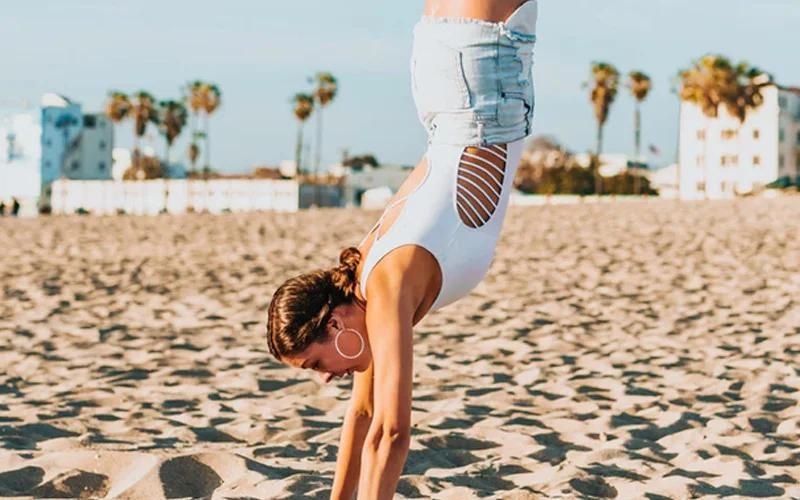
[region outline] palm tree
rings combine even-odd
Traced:
[[[741,75],[744,80],[745,74],[740,75],[727,57],[716,54],[708,54],[693,62],[691,68],[680,71],[679,78],[681,82],[680,95],[682,100],[696,105],[707,118],[704,145],[704,165],[706,173],[704,185],[706,197],[708,192],[708,170],[710,166],[708,159],[709,128],[711,120],[718,117],[721,106],[725,106],[732,115],[739,117],[743,121],[748,109],[753,108],[743,103],[754,97],[747,98],[743,96],[740,102],[740,96],[744,91],[739,80]]]
[[[641,104],[647,97],[652,87],[652,83],[650,77],[646,74],[640,71],[633,71],[629,73],[629,79],[628,86],[635,100],[635,157],[637,162],[640,162],[641,150]],[[638,174],[634,180],[634,188],[635,194],[639,195],[639,184],[640,180]]]
[[[741,127],[747,117],[748,113],[760,107],[764,103],[764,98],[762,92],[763,88],[773,84],[773,80],[772,76],[755,67],[751,67],[746,62],[741,62],[734,68],[735,82],[732,93],[726,98],[725,103],[727,111],[739,121]]]
[[[597,162],[596,168],[599,170],[600,164],[600,156],[602,152],[603,133],[603,129],[609,114],[610,108],[616,97],[619,84],[619,73],[615,66],[608,63],[600,62],[592,63],[591,71],[592,77],[590,99],[592,103],[596,120],[598,125],[596,150]],[[596,190],[597,194],[601,194],[602,185],[600,179],[599,172],[596,173]]]
[[[203,138],[205,143],[205,164],[203,168],[204,176],[210,171],[210,155],[209,120],[210,116],[218,109],[221,104],[221,90],[217,85],[209,82],[195,81],[187,85],[188,94],[187,98],[189,106],[193,113],[195,118],[195,123],[194,127],[196,128],[199,115],[202,114],[204,118],[204,131],[200,134],[193,130],[193,139],[192,143],[195,147],[190,146],[190,159],[194,156],[195,160],[198,155],[200,151],[196,151],[193,156],[192,149],[197,150],[196,145],[195,138],[199,136]]]
[[[165,165],[169,166],[170,158],[170,151],[174,141],[180,134],[185,126],[187,121],[187,111],[185,106],[182,102],[174,100],[165,100],[159,102],[158,117],[158,123],[160,131],[164,135],[166,143],[165,160]]]
[[[134,122],[134,148],[132,156],[133,162],[135,167],[142,154],[139,150],[139,143],[142,137],[145,135],[148,123],[158,124],[158,114],[156,106],[156,101],[151,93],[141,90],[132,95],[130,112]]]
[[[170,178],[170,153],[173,142],[179,136],[187,121],[187,111],[185,106],[182,101],[168,100],[164,100],[159,102],[157,111],[159,131],[164,135],[166,144],[164,160],[162,170],[163,177]],[[169,208],[170,185],[168,181],[165,185],[164,207],[163,209],[166,213]]]
[[[190,172],[193,174],[196,170],[196,162],[199,157],[200,149],[197,142],[203,135],[198,131],[199,121],[199,114],[203,107],[203,100],[202,91],[203,81],[196,80],[186,84],[184,91],[184,100],[186,104],[191,112],[191,140],[188,150],[188,154],[191,165]]]
[[[125,93],[118,91],[110,91],[106,102],[105,113],[111,122],[115,124],[119,124],[127,118],[131,110],[131,103],[128,97]]]
[[[322,111],[336,96],[338,88],[338,84],[336,79],[330,72],[318,72],[311,81],[317,83],[313,93],[318,108],[317,119],[316,117],[317,125],[316,156],[314,164],[315,178],[318,174],[321,162],[322,148]]]
[[[303,127],[305,122],[313,112],[314,108],[314,98],[311,94],[298,93],[293,96],[292,101],[294,107],[293,112],[299,123],[295,155],[296,171],[299,175],[302,171],[302,162],[301,164],[303,137]]]
[[[193,142],[189,145],[187,153],[191,166],[190,172],[193,174],[195,171],[195,166],[200,154],[200,150],[198,145],[194,141],[194,132],[192,135],[193,139],[192,140]]]

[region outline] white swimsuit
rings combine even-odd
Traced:
[[[536,0],[523,4],[505,23],[449,18],[423,18],[415,29],[415,44],[412,68],[415,98],[420,116],[429,133],[429,145],[426,154],[427,170],[423,179],[409,194],[391,203],[361,243],[373,236],[373,241],[362,268],[360,279],[361,294],[366,298],[369,274],[389,252],[403,246],[412,245],[424,248],[434,256],[440,266],[442,277],[441,289],[431,309],[439,309],[467,295],[483,278],[490,267],[507,209],[514,178],[523,148],[523,139],[529,134],[533,108],[533,97],[530,64],[536,19]],[[381,234],[384,218],[395,207],[402,204],[400,213],[385,233]],[[447,106],[442,105],[443,100],[430,97],[437,93],[448,98]],[[463,102],[454,99],[460,92]]]
[[[384,216],[396,204],[405,203],[391,227],[373,242],[362,269],[360,283],[362,295],[366,298],[366,287],[370,273],[383,257],[393,250],[406,245],[415,245],[427,249],[437,260],[442,274],[441,290],[432,307],[433,311],[464,297],[483,279],[491,264],[512,189],[512,183],[523,145],[521,140],[507,145],[507,154],[497,153],[505,157],[506,166],[501,184],[489,181],[493,167],[482,160],[471,158],[477,169],[485,169],[484,179],[475,178],[464,168],[461,173],[462,183],[458,183],[459,165],[463,148],[455,146],[431,146],[427,152],[428,167],[426,177],[419,186],[406,197],[398,200],[389,206],[367,237],[379,234]],[[488,192],[499,191],[501,196],[495,207],[460,187],[471,182]],[[489,209],[493,212],[487,221],[484,216]],[[459,210],[466,220],[462,220]]]

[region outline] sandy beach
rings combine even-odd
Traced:
[[[683,204],[659,200],[511,209],[490,275],[469,297],[428,317],[416,328],[413,439],[398,498],[469,499],[602,498],[641,499],[800,497],[800,197]],[[266,306],[275,288],[289,276],[333,264],[342,246],[357,243],[379,214],[355,210],[320,210],[291,214],[266,213],[143,217],[57,217],[21,220],[0,219],[0,284],[0,496],[155,499],[183,497],[223,499],[326,498],[332,482],[340,429],[352,379],[324,385],[313,374],[283,367],[268,357],[263,336]]]

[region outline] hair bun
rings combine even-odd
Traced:
[[[355,297],[356,284],[357,280],[357,269],[361,259],[361,252],[355,247],[348,247],[341,251],[339,259],[340,265],[331,271],[331,280],[334,287],[343,295],[346,300],[350,300]]]
[[[359,250],[355,247],[348,247],[343,250],[340,255],[339,260],[341,266],[345,267],[355,272],[360,262],[361,258],[361,254]]]

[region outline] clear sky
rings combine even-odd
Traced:
[[[306,78],[319,70],[331,71],[340,81],[340,94],[325,111],[324,164],[338,160],[346,147],[351,154],[374,153],[382,162],[412,164],[424,153],[425,135],[417,120],[410,92],[408,68],[412,27],[422,11],[422,0],[225,0],[0,0],[0,48],[0,107],[14,106],[24,100],[36,103],[43,92],[56,91],[82,103],[86,111],[99,111],[110,88],[131,92],[144,88],[160,99],[179,97],[182,85],[195,78],[216,82],[223,91],[223,106],[211,122],[212,164],[223,171],[240,171],[293,158],[297,127],[291,111],[290,96],[310,88]],[[661,148],[663,164],[675,156],[677,103],[670,91],[670,77],[706,52],[720,52],[736,60],[743,59],[774,74],[782,85],[800,85],[797,49],[800,45],[800,0],[540,0],[539,38],[535,66],[537,96],[536,133],[552,134],[573,151],[585,151],[594,146],[595,123],[582,82],[588,79],[590,61],[601,60],[615,64],[623,73],[636,69],[650,73],[656,86],[643,109],[643,142]],[[606,132],[606,152],[630,152],[633,146],[633,104],[625,88],[612,109]],[[130,145],[129,127],[117,130],[117,144]],[[312,122],[306,137],[314,137]]]

